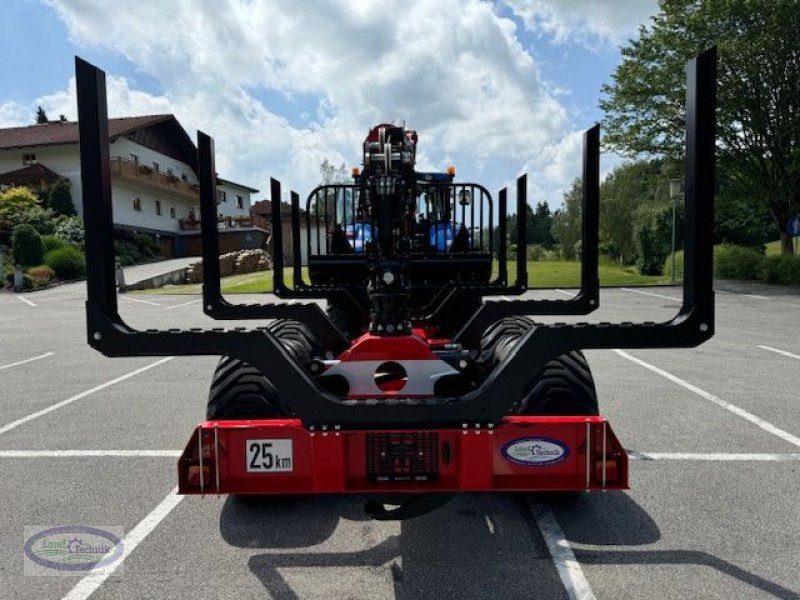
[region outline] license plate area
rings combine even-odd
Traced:
[[[246,444],[246,469],[248,473],[283,473],[292,472],[294,468],[293,443],[292,439],[247,439]]]
[[[366,439],[367,478],[371,481],[429,481],[438,479],[439,469],[439,457],[438,436],[437,432],[384,432],[367,434]]]

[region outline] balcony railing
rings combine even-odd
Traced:
[[[146,165],[138,164],[132,161],[119,157],[112,157],[111,162],[111,172],[113,176],[148,187],[155,190],[175,194],[194,201],[199,201],[199,188],[195,185],[186,182],[175,176],[159,172]]]

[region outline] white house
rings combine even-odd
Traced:
[[[152,115],[148,116],[109,119],[113,209],[115,229],[122,235],[124,231],[150,234],[159,242],[163,256],[199,254],[199,199],[196,146],[173,115]],[[47,187],[60,177],[70,180],[72,200],[79,214],[83,214],[84,199],[81,193],[78,122],[55,121],[48,123],[0,130],[0,185],[24,185],[41,189]],[[252,193],[259,190],[219,178],[218,185],[220,228],[241,230],[239,236],[226,235],[226,247],[260,247],[266,239],[266,232],[253,226],[248,219]]]

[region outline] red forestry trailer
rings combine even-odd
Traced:
[[[687,64],[685,281],[682,307],[669,322],[541,324],[530,316],[588,314],[598,307],[599,126],[584,134],[581,290],[570,300],[522,300],[528,285],[525,249],[526,177],[517,179],[517,253],[515,282],[508,282],[506,189],[499,192],[497,206],[483,185],[456,182],[454,171],[424,174],[414,169],[418,133],[387,123],[371,129],[363,145],[363,170],[354,170],[353,183],[319,186],[307,196],[302,214],[298,194],[290,192],[293,284],[285,283],[279,181],[271,180],[274,295],[294,302],[231,304],[221,296],[213,139],[199,131],[197,153],[204,265],[203,312],[219,320],[263,320],[263,327],[136,331],[119,318],[115,286],[109,141],[104,72],[78,58],[76,64],[88,279],[87,324],[89,345],[110,356],[220,355],[207,403],[207,419],[195,428],[177,466],[181,494],[289,494],[354,493],[370,495],[365,509],[375,518],[406,518],[431,510],[458,492],[591,491],[628,488],[628,456],[608,423],[599,413],[594,381],[581,349],[695,347],[711,337],[715,326],[712,275],[716,53],[712,48]],[[308,272],[304,279],[301,240],[305,242]]]

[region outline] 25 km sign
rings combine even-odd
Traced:
[[[293,468],[293,452],[292,439],[258,439],[258,440],[246,440],[247,472],[260,473],[292,472]]]

